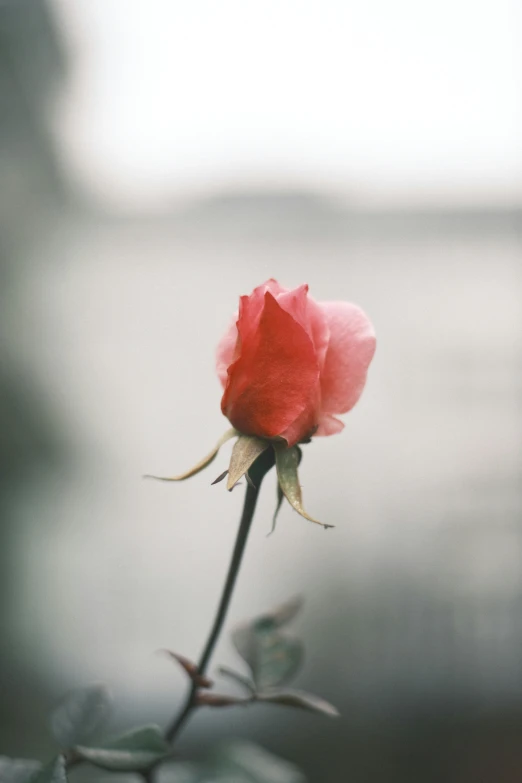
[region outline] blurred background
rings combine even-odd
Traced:
[[[98,679],[109,684],[116,698],[115,729],[142,721],[168,722],[186,687],[182,675],[154,651],[166,647],[197,658],[215,609],[242,505],[242,489],[230,494],[209,482],[227,466],[227,446],[210,469],[181,486],[141,481],[143,473],[174,474],[191,467],[226,429],[214,367],[214,348],[240,296],[272,275],[289,287],[307,281],[314,298],[353,300],[368,312],[378,333],[378,349],[361,402],[346,418],[343,434],[306,445],[301,477],[309,512],[337,527],[326,534],[283,507],[275,535],[268,537],[275,500],[275,478],[267,478],[227,626],[301,593],[306,605],[294,629],[306,642],[306,662],[296,684],[330,699],[343,713],[338,721],[272,707],[198,714],[183,735],[179,751],[195,759],[223,736],[249,738],[300,766],[309,781],[512,783],[522,780],[522,396],[522,10],[516,0],[443,0],[429,4],[405,0],[269,0],[257,2],[194,0],[5,0],[0,3],[0,461],[0,677],[0,754],[42,758],[52,752],[46,714],[66,690]],[[225,633],[213,662],[241,666]],[[73,780],[101,780],[103,776],[79,770]]]

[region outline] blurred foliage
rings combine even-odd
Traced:
[[[52,713],[50,721],[53,736],[62,748],[68,748],[84,742],[98,729],[103,725],[109,716],[111,709],[111,699],[108,691],[104,685],[95,684],[84,688],[77,689],[68,694]]]
[[[206,760],[196,764],[175,764],[160,777],[160,783],[305,783],[305,779],[301,771],[294,765],[267,751],[256,744],[245,741],[231,741],[217,746],[209,755]]]
[[[131,772],[141,773],[148,781],[150,772],[172,756],[171,745],[158,725],[148,725],[132,729],[115,738],[85,744],[105,723],[111,710],[111,697],[104,685],[95,684],[69,692],[51,713],[50,722],[52,733],[62,755],[46,766],[35,761],[0,758],[1,779],[9,783],[60,783],[66,780],[66,769],[83,762],[105,771],[122,773]],[[283,634],[280,630],[294,619],[302,606],[301,598],[294,598],[271,611],[238,626],[232,633],[234,644],[251,671],[252,679],[230,669],[221,669],[222,673],[249,693],[246,699],[211,694],[205,697],[215,684],[198,671],[197,666],[183,656],[170,653],[197,689],[191,710],[202,706],[219,707],[261,703],[289,706],[332,716],[339,715],[334,707],[318,697],[301,692],[280,690],[280,686],[296,675],[303,659],[303,643]],[[304,779],[297,769],[249,743],[229,743],[217,751],[207,760],[181,766],[177,771],[171,764],[170,773],[177,779],[197,782],[233,780],[238,783],[299,783]]]
[[[46,3],[39,0],[0,3],[0,327],[2,354],[0,364],[0,426],[2,433],[0,448],[0,614],[2,621],[0,640],[0,671],[9,677],[9,698],[0,705],[0,723],[4,737],[21,738],[21,726],[27,728],[24,704],[30,693],[35,706],[43,687],[34,673],[23,668],[13,649],[11,624],[18,620],[12,616],[13,548],[19,508],[44,481],[64,464],[66,447],[59,423],[49,411],[35,368],[24,362],[24,321],[31,316],[26,294],[26,283],[34,271],[31,260],[39,257],[35,249],[52,228],[54,219],[67,203],[68,189],[63,178],[48,123],[50,102],[66,69],[65,59]]]
[[[300,598],[295,598],[283,604],[272,611],[240,625],[233,631],[232,636],[235,647],[249,668],[252,676],[251,680],[232,670],[221,668],[221,672],[249,691],[249,700],[293,707],[332,716],[339,714],[335,707],[319,697],[300,691],[279,689],[298,673],[303,661],[304,650],[302,642],[281,632],[281,628],[293,620],[301,608],[302,602]]]

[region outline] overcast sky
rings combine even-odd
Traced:
[[[215,0],[52,0],[71,59],[71,73],[56,120],[65,155],[85,189],[117,205],[143,207],[159,204],[163,198],[203,189],[249,184],[303,184],[338,188],[370,201],[410,202],[445,201],[522,202],[522,11],[515,0]]]

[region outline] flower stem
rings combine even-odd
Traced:
[[[208,665],[223,626],[229,607],[232,595],[239,571],[256,506],[262,479],[274,464],[274,450],[270,447],[258,457],[248,472],[251,482],[247,483],[246,491],[242,514],[234,547],[228,571],[217,612],[203,652],[198,664],[198,670],[201,675],[205,674]],[[166,731],[165,736],[168,742],[172,744],[195,707],[198,685],[193,683],[184,706],[178,716],[176,716]]]

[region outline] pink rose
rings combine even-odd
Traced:
[[[375,352],[376,340],[372,324],[360,308],[347,302],[317,302],[308,295],[308,285],[304,284],[293,290],[287,290],[272,279],[255,289],[251,295],[240,297],[239,315],[220,342],[217,351],[217,372],[224,389],[221,406],[224,414],[239,432],[264,438],[282,438],[291,446],[314,435],[330,435],[341,431],[344,426],[335,416],[349,411],[357,402],[365,385],[368,367]]]

